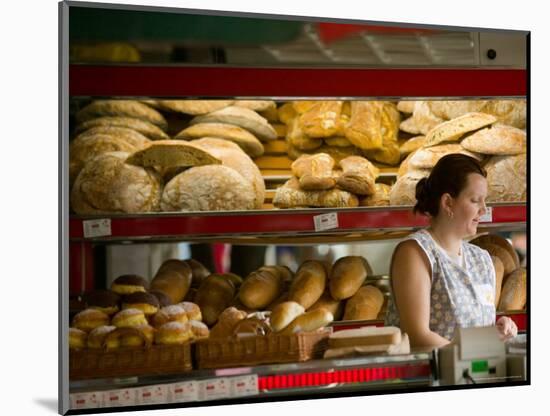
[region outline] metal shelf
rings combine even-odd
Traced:
[[[76,216],[70,217],[69,238],[73,241],[89,241],[104,242],[126,240],[170,240],[179,239],[185,241],[204,239],[220,241],[224,239],[238,239],[240,243],[249,243],[253,244],[285,242],[298,242],[310,243],[320,236],[325,236],[325,240],[342,241],[342,237],[355,238],[363,241],[368,234],[374,234],[374,238],[382,238],[387,232],[396,237],[402,232],[427,226],[428,222],[426,216],[414,216],[410,207],[394,207],[372,208],[321,209],[271,210],[175,213],[160,213],[135,215]],[[524,225],[527,215],[526,204],[492,204],[492,220],[479,225],[483,228],[502,227],[519,227]],[[336,213],[338,224],[336,228],[322,231],[316,231],[314,218],[319,215]],[[85,235],[85,227],[105,218],[110,225],[104,235],[89,237]]]

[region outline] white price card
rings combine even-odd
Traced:
[[[486,207],[486,213],[482,216],[480,218],[479,222],[481,223],[485,223],[489,222],[489,223],[493,221],[492,214],[492,207]]]
[[[259,394],[258,387],[258,378],[257,374],[250,374],[250,375],[235,377],[231,378],[231,397],[253,396]]]
[[[76,393],[70,394],[70,405],[71,409],[81,409],[96,408],[103,407],[103,392],[88,392],[86,393]]]
[[[314,221],[315,231],[319,232],[320,231],[324,231],[326,230],[338,228],[338,218],[337,213],[330,213],[324,214],[314,216]]]
[[[145,404],[166,403],[168,400],[168,385],[154,385],[152,386],[145,386],[140,388],[139,393],[139,398],[140,404]]]
[[[83,220],[83,230],[85,238],[90,238],[106,236],[111,236],[111,219],[98,219],[96,220]]]
[[[197,401],[199,398],[199,386],[197,381],[189,381],[187,382],[183,382],[171,384],[169,388],[172,398],[172,402],[188,402]]]
[[[103,400],[106,407],[129,406],[133,406],[137,404],[137,389],[132,389],[128,388],[128,389],[115,390],[109,391],[104,392]]]
[[[230,382],[228,378],[219,378],[215,379],[211,379],[200,382],[199,395],[199,400],[203,401],[208,400],[213,400],[226,398],[230,397]]]

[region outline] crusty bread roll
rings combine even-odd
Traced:
[[[238,107],[242,107],[250,109],[254,111],[260,112],[264,112],[272,109],[276,109],[276,105],[275,101],[271,100],[244,100],[238,99],[240,100],[236,100],[234,105]]]
[[[492,261],[495,269],[495,289],[496,287],[495,296],[495,307],[498,307],[502,286],[504,275],[504,266],[500,258],[495,256],[491,256]]]
[[[282,330],[286,327],[298,316],[304,313],[305,311],[304,307],[298,303],[293,301],[287,301],[280,304],[274,308],[271,314],[270,318],[271,326],[274,332],[278,332]]]
[[[288,144],[302,151],[311,151],[316,149],[320,147],[323,143],[322,139],[317,138],[313,138],[306,135],[300,126],[299,117],[297,117],[288,124],[288,127],[286,133],[286,140]]]
[[[103,349],[105,345],[105,340],[108,334],[116,330],[116,327],[111,325],[106,325],[95,328],[89,333],[87,341],[87,347],[91,349]]]
[[[137,213],[154,211],[158,210],[161,193],[161,179],[154,170],[126,164],[125,161],[129,154],[124,152],[112,152],[100,155],[88,161],[78,175],[71,190],[71,207],[78,214],[125,213]]]
[[[357,196],[348,192],[335,188],[329,190],[319,191],[305,191],[301,189],[297,178],[293,177],[277,189],[273,201],[274,205],[279,208],[306,207],[355,207],[359,204]]]
[[[265,198],[265,183],[258,167],[250,157],[236,144],[222,139],[214,138],[203,138],[198,140],[194,140],[188,144],[209,153],[216,158],[220,160],[224,166],[234,169],[238,173],[251,184],[255,194],[255,203],[254,208],[259,209],[261,208]]]
[[[524,309],[527,299],[527,273],[525,268],[518,268],[506,277],[502,289],[498,309],[500,311],[520,310]]]
[[[208,326],[212,326],[218,319],[218,317],[231,303],[235,294],[235,289],[233,283],[221,276],[213,274],[204,280],[199,288],[195,297],[195,303],[199,306],[202,313],[203,320]]]
[[[426,134],[426,139],[425,146],[427,147],[436,145],[443,142],[452,141],[457,141],[465,134],[469,132],[474,131],[492,124],[496,122],[497,118],[488,114],[476,112],[471,112],[437,125],[428,132]]]
[[[184,301],[185,302],[180,302],[178,305],[182,307],[186,313],[189,320],[202,321],[202,314],[200,308],[197,304],[192,302]]]
[[[416,150],[420,148],[424,145],[426,139],[424,135],[412,137],[403,143],[399,148],[401,159],[403,159]]]
[[[359,206],[386,206],[390,205],[390,198],[391,186],[383,183],[375,183],[374,188],[375,190],[373,194],[362,197],[359,201]]]
[[[381,291],[373,285],[362,286],[347,302],[344,315],[344,320],[372,320],[376,319],[384,303],[384,297]]]
[[[361,150],[355,146],[349,146],[345,147],[335,146],[324,144],[312,150],[303,150],[298,148],[291,142],[287,141],[287,153],[290,159],[294,160],[303,155],[311,155],[317,153],[325,153],[331,156],[337,164],[341,160],[349,156],[358,155],[362,155]]]
[[[276,140],[277,134],[271,125],[262,117],[255,112],[246,108],[233,106],[229,106],[205,115],[198,116],[192,119],[190,123],[192,125],[200,123],[209,123],[214,122],[231,124],[239,126],[249,131],[262,141]]]
[[[405,113],[409,113],[409,114],[413,112],[417,101],[400,101],[397,103],[397,107],[398,111]]]
[[[386,101],[351,101],[351,117],[349,122],[345,128],[345,136],[356,146],[361,149],[368,150],[380,150],[388,146],[391,141],[397,141],[397,134],[399,126],[400,116],[394,104]]]
[[[86,348],[87,344],[88,333],[78,328],[70,327],[69,330],[69,349],[78,350]]]
[[[198,288],[204,279],[210,275],[211,273],[202,263],[194,259],[188,259],[183,261],[191,268],[192,274],[192,279],[191,288]]]
[[[313,155],[302,155],[292,163],[291,168],[293,175],[297,177],[299,181],[301,189],[310,191],[331,189],[335,186],[336,182],[332,174],[332,171],[335,163],[332,157],[325,153],[317,153]]]
[[[336,261],[332,268],[332,272],[330,276],[329,283],[330,293],[333,299],[338,300],[346,299],[352,297],[359,289],[367,278],[368,268],[366,260],[361,256],[348,256],[340,258]]]
[[[154,290],[162,292],[169,296],[173,304],[181,302],[185,297],[191,285],[192,277],[192,272],[187,263],[176,259],[171,259],[164,262],[161,266],[152,280],[150,286],[151,290]]]
[[[96,309],[102,311],[108,315],[112,315],[119,311],[120,295],[112,291],[108,290],[96,290],[84,293],[82,298],[87,308]]]
[[[207,211],[230,210],[250,210],[256,207],[257,196],[251,183],[235,170],[226,166],[218,165],[206,165],[208,166],[193,167],[179,174],[169,181],[164,189],[160,205],[163,211]]]
[[[222,338],[229,337],[233,335],[233,330],[236,324],[247,317],[247,313],[234,307],[229,307],[220,314],[217,322],[210,332],[210,338]]]
[[[189,319],[187,313],[183,307],[179,304],[177,305],[172,305],[166,306],[160,309],[153,317],[151,321],[154,327],[158,328],[168,322],[174,321],[184,323],[188,322]]]
[[[155,334],[155,343],[161,345],[176,345],[183,344],[188,341],[192,339],[194,336],[192,329],[192,325],[188,322],[187,323],[175,322],[168,322],[160,327]]]
[[[184,141],[178,140],[159,140],[150,143],[144,147],[134,152],[127,158],[126,163],[137,166],[153,168],[173,168],[220,164],[222,162],[210,154]]]
[[[322,263],[314,260],[310,260],[303,263],[298,269],[289,289],[289,300],[294,301],[300,304],[306,309],[313,305],[321,296],[324,292],[327,281],[326,269]]]
[[[214,137],[231,141],[238,145],[246,154],[253,158],[261,156],[264,152],[264,146],[254,135],[239,126],[221,123],[200,123],[188,127],[177,134],[174,139],[189,140],[200,139],[206,137]]]
[[[343,172],[338,178],[337,183],[339,188],[357,195],[372,195],[375,191],[375,181],[380,171],[371,162],[364,158],[359,156],[350,156],[340,161],[339,164]]]
[[[76,121],[79,123],[98,118],[107,116],[122,117],[129,117],[145,121],[153,124],[164,130],[167,130],[167,123],[163,116],[156,110],[136,100],[95,100],[76,113]]]
[[[487,202],[522,201],[527,201],[527,166],[526,153],[513,156],[495,156],[491,157],[485,166],[487,174],[488,191],[487,198]]]
[[[307,136],[314,138],[321,138],[333,136],[338,132],[338,123],[342,109],[343,101],[333,100],[329,101],[317,101],[306,111],[299,115],[298,119],[300,124],[300,127]]]
[[[329,291],[325,290],[325,291],[318,301],[313,304],[307,311],[309,312],[318,309],[323,308],[333,314],[334,320],[339,320],[342,318],[344,311],[344,301],[336,300],[332,298]]]
[[[285,329],[280,332],[283,335],[289,335],[300,332],[307,332],[316,330],[324,327],[333,321],[333,316],[330,312],[323,308],[320,308],[300,315],[293,320]]]
[[[429,176],[429,170],[415,170],[407,173],[399,178],[391,188],[389,197],[390,205],[416,205],[416,185],[421,178]]]
[[[134,292],[134,293],[126,295],[122,298],[122,309],[126,309],[133,308],[141,310],[146,316],[153,315],[158,311],[160,306],[157,298],[152,294],[144,292]]]
[[[431,129],[445,121],[444,119],[437,116],[431,111],[429,104],[425,101],[416,101],[414,105],[414,109],[411,117],[400,123],[400,130],[413,134],[427,134]]]
[[[408,162],[410,167],[416,169],[432,169],[442,157],[446,155],[455,153],[462,154],[472,157],[480,161],[484,158],[480,155],[469,151],[465,149],[459,144],[455,143],[443,144],[419,149],[411,158]]]
[[[111,290],[117,294],[121,295],[125,295],[130,294],[136,292],[146,292],[149,287],[148,281],[144,278],[140,276],[136,275],[121,275],[114,280],[111,285]]]
[[[148,322],[144,314],[141,310],[137,309],[124,309],[116,314],[113,318],[111,324],[118,328],[122,328],[137,327],[143,325],[147,325]]]
[[[244,280],[239,290],[239,300],[247,307],[253,309],[261,309],[267,306],[281,295],[283,288],[283,281],[278,273],[266,269],[251,272]]]
[[[132,129],[142,134],[152,140],[165,140],[170,138],[164,131],[154,124],[141,120],[135,118],[114,116],[104,116],[106,117],[95,118],[79,124],[76,128],[76,133],[80,133],[86,130],[98,127],[109,126],[116,127],[120,127]]]
[[[137,131],[129,128],[105,125],[91,128],[80,133],[70,144],[90,136],[101,135],[109,136],[124,140],[129,143],[137,149],[139,149],[150,143],[150,139],[144,135]]]
[[[191,325],[191,329],[193,334],[193,339],[197,339],[208,338],[209,336],[209,330],[207,326],[207,325],[202,322],[194,320],[190,320],[189,323]]]
[[[94,309],[85,309],[74,316],[72,323],[72,327],[79,329],[85,332],[89,332],[95,328],[100,326],[109,324],[109,316],[101,311]]]

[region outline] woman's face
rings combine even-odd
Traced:
[[[470,173],[467,178],[467,182],[466,186],[457,197],[453,199],[452,209],[453,215],[452,222],[458,227],[457,231],[465,237],[476,235],[480,217],[486,213],[486,208],[485,201],[487,194],[487,181],[482,175],[475,173]]]

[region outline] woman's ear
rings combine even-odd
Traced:
[[[447,216],[452,217],[453,207],[453,198],[449,193],[445,193],[441,196],[440,203],[440,211]]]

